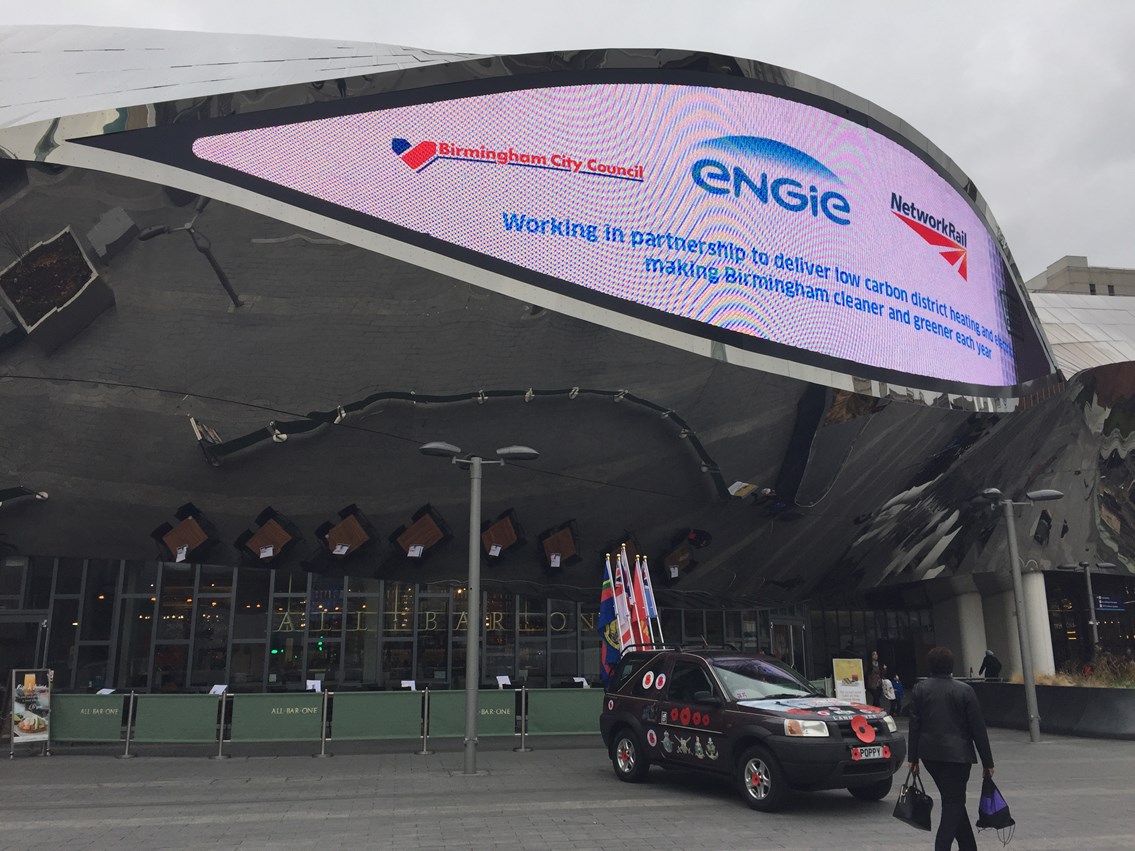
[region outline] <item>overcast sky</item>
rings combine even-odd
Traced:
[[[667,47],[699,49],[770,62],[830,81],[892,111],[932,139],[966,171],[987,198],[1026,280],[1065,254],[1086,255],[1094,265],[1135,268],[1135,49],[1135,2],[1125,0],[957,0],[937,2],[902,0],[694,0],[568,0],[564,2],[504,2],[500,0],[151,0],[66,0],[36,4],[21,0],[0,0],[2,23],[74,23],[365,40],[460,52],[503,53],[594,47]]]

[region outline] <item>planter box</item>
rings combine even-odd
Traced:
[[[1036,689],[1041,730],[1046,733],[1090,737],[1135,740],[1135,689],[1037,685]],[[1024,684],[972,682],[988,726],[1024,730],[1028,729]]]
[[[54,306],[37,319],[29,323],[21,311],[19,306],[4,286],[4,279],[20,261],[16,261],[0,272],[0,295],[9,307],[12,314],[25,332],[48,356],[84,329],[99,315],[115,303],[113,292],[97,272],[81,248],[68,227],[51,239],[33,246],[26,256],[30,256],[40,249],[52,245],[58,240],[69,240],[86,266],[87,276],[76,291],[62,303]]]

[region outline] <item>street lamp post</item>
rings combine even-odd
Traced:
[[[1046,489],[1028,492],[1029,503],[1014,503],[1012,499],[1003,497],[1000,489],[990,488],[982,491],[982,496],[1001,507],[1006,521],[1013,586],[1025,692],[1030,742],[1040,742],[1040,722],[1034,674],[1031,642],[1028,625],[1028,618],[1024,600],[1023,581],[1021,574],[1013,511],[1014,505],[1027,505],[1033,502],[1063,499],[1064,494],[1058,490]]]
[[[200,197],[195,205],[195,213],[192,219],[180,227],[172,228],[166,225],[159,225],[146,228],[140,231],[137,238],[141,241],[146,241],[161,235],[183,231],[189,234],[197,251],[205,256],[220,283],[235,307],[243,306],[228,277],[217,261],[211,250],[211,243],[207,237],[195,230],[194,226],[198,217],[208,203],[208,198]]]
[[[1060,569],[1070,569],[1083,568],[1085,577],[1087,598],[1089,609],[1089,623],[1093,649],[1099,643],[1098,624],[1091,577],[1091,564],[1086,561],[1082,561],[1075,565],[1060,565]],[[1100,569],[1114,569],[1116,565],[1109,562],[1097,562],[1095,566]]]
[[[467,466],[470,472],[470,524],[468,557],[467,632],[465,675],[466,708],[464,750],[464,775],[475,775],[479,702],[479,653],[481,628],[480,613],[480,543],[482,466],[487,465],[503,465],[509,461],[530,461],[539,457],[539,453],[530,447],[513,445],[496,450],[498,460],[486,460],[474,453],[463,457],[460,447],[442,442],[430,442],[420,447],[419,451],[424,455],[450,458],[453,464]]]
[[[1085,562],[1082,565],[1084,572],[1086,584],[1086,589],[1090,615],[1089,624],[1091,632],[1092,644],[1093,651],[1099,642],[1098,627],[1096,612],[1091,579],[1091,571],[1089,563]]]

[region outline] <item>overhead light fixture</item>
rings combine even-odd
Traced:
[[[504,461],[531,461],[539,458],[539,452],[531,447],[516,445],[510,445],[496,450],[496,455]]]
[[[423,455],[439,457],[449,457],[454,458],[461,454],[461,449],[457,446],[449,443],[438,441],[426,443],[418,448]]]

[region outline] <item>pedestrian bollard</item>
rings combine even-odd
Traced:
[[[530,752],[534,749],[526,746],[526,734],[528,723],[528,713],[527,690],[526,686],[522,686],[520,693],[521,706],[520,725],[521,742],[520,746],[513,749],[514,752]]]
[[[328,719],[328,702],[329,692],[323,691],[323,698],[321,724],[321,752],[312,756],[319,758],[324,758],[332,756],[326,752],[327,731]]]
[[[130,753],[131,734],[134,721],[135,703],[135,694],[132,690],[129,695],[128,704],[128,710],[125,741],[125,749],[123,754],[118,757],[124,759],[132,758],[136,755]]]
[[[225,720],[225,708],[226,694],[223,692],[218,695],[219,699],[218,747],[218,753],[210,758],[220,760],[229,758],[229,755],[223,753],[223,743]]]
[[[428,749],[428,743],[430,712],[430,690],[428,686],[424,689],[423,698],[422,731],[422,746],[420,751],[416,752],[417,755],[430,755],[434,752]]]

